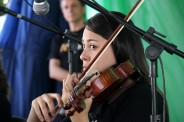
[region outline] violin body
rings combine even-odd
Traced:
[[[95,79],[91,84],[91,89],[94,103],[95,102],[100,102],[101,100],[110,99],[113,93],[118,91],[121,90],[126,89],[132,85],[134,84],[134,80],[136,80],[139,76],[135,68],[128,59],[126,62],[120,64],[118,67],[114,68],[113,67],[109,68],[100,74],[100,76]],[[127,79],[134,79],[132,80],[125,80]]]

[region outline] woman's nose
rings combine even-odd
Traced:
[[[83,61],[88,61],[89,60],[89,56],[87,54],[85,50],[84,49],[80,56],[80,59]]]

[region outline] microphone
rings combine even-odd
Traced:
[[[33,10],[37,15],[41,15],[42,16],[48,13],[50,7],[47,1],[48,0],[34,0],[33,6]]]

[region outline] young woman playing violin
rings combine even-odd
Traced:
[[[142,78],[136,78],[140,80],[129,78],[125,79],[125,81],[132,81],[131,85],[128,86],[127,89],[122,92],[115,88],[111,89],[110,93],[115,93],[116,97],[111,100],[111,97],[107,96],[98,102],[94,102],[92,97],[86,98],[85,100],[86,108],[80,113],[76,112],[71,116],[69,121],[76,122],[88,122],[92,121],[97,122],[149,122],[152,111],[151,95],[151,91],[149,82],[148,77],[148,67],[146,61],[142,44],[140,38],[130,31],[128,29],[124,28],[119,34],[93,67],[93,70],[97,70],[101,73],[110,67],[115,67],[124,62],[128,60],[143,74]],[[102,47],[108,40],[108,39],[119,24],[115,20],[100,13],[98,13],[86,22],[86,27],[83,34],[83,51],[80,57],[83,62],[83,66],[84,70],[90,63],[97,54]],[[56,100],[59,106],[66,106],[69,101],[68,97],[69,98],[74,87],[79,81],[75,76],[75,74],[69,74],[66,79],[63,83],[63,90],[62,97],[58,94],[51,93],[45,94],[33,100],[31,109],[28,121],[32,122],[41,121],[50,121],[49,111],[53,117],[56,113],[54,105],[54,100]],[[163,98],[159,94],[157,99],[158,107],[158,113],[162,115],[162,108]],[[117,12],[112,12],[117,16],[122,18],[126,17],[122,14]],[[87,82],[88,87],[91,82]],[[129,23],[133,24],[130,20]]]

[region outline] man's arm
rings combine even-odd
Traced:
[[[61,81],[62,83],[63,79],[64,79],[68,76],[67,75],[69,72],[61,67],[60,65],[61,63],[59,59],[58,59],[53,58],[49,60],[49,74],[50,78],[54,79],[58,81]]]

